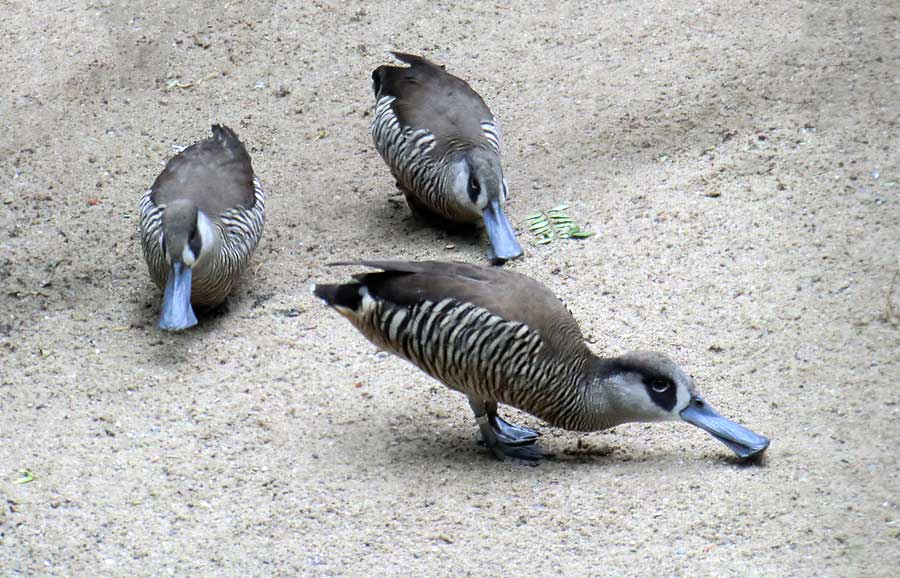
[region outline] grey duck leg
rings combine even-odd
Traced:
[[[535,443],[536,435],[528,441],[525,437],[524,428],[519,428],[500,419],[496,414],[496,403],[469,398],[469,403],[472,408],[482,436],[482,441],[500,461],[504,461],[508,458],[534,463],[538,462],[548,455]],[[489,415],[488,407],[493,404],[494,416]],[[501,422],[506,425],[502,426],[495,425]]]

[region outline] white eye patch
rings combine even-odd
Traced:
[[[190,267],[194,265],[196,259],[193,253],[187,244],[182,251],[182,261],[186,266]]]
[[[468,192],[470,173],[468,164],[464,161],[456,161],[451,167],[453,195],[460,204],[471,204],[471,200]]]

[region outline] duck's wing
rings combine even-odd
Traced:
[[[151,201],[158,206],[179,199],[190,200],[210,217],[216,217],[230,209],[239,208],[251,209],[256,201],[253,181],[254,177],[251,159],[244,146],[230,128],[213,124],[211,138],[193,144],[171,159],[151,187]]]

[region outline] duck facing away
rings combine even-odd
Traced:
[[[418,214],[459,223],[471,223],[483,221],[491,244],[489,255],[492,261],[500,263],[522,256],[522,250],[504,210],[507,194],[507,187],[500,162],[501,136],[498,124],[480,96],[463,80],[448,73],[444,69],[419,56],[393,52],[394,56],[410,67],[380,66],[372,74],[376,101],[372,131],[375,146],[389,167],[411,210]]]
[[[212,306],[222,303],[236,284],[262,234],[265,216],[265,196],[259,181],[254,175],[250,156],[234,132],[225,126],[212,125],[212,137],[189,146],[170,160],[140,202],[140,224],[142,248],[152,279],[164,292],[159,326],[165,330],[184,330],[198,323],[191,305]]]
[[[467,395],[484,441],[497,458],[539,461],[544,455],[536,443],[537,432],[505,422],[498,414],[498,404],[507,404],[536,416],[554,426],[575,431],[596,431],[627,422],[682,420],[705,429],[743,459],[759,455],[769,446],[769,440],[717,414],[701,396],[690,377],[665,354],[636,351],[617,358],[600,358],[587,349],[577,322],[558,298],[542,284],[514,271],[458,263],[387,261],[363,261],[339,265],[360,265],[382,270],[355,275],[352,283],[314,286],[313,293],[344,316],[375,345],[409,361],[450,388]]]

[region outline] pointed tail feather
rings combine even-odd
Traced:
[[[382,83],[382,75],[384,66],[380,66],[373,70],[372,74],[373,90],[376,98],[378,98],[380,95]]]
[[[225,125],[213,124],[211,128],[213,136],[224,145],[228,147],[236,147],[234,146],[242,147],[242,144],[234,131]]]
[[[397,59],[405,63],[410,65],[423,64],[431,64],[428,60],[420,56],[402,52],[396,51],[391,51],[391,54]]]
[[[357,310],[361,304],[362,298],[360,291],[361,285],[358,283],[350,283],[346,284],[315,284],[312,289],[314,295],[323,301],[330,307],[341,307],[353,310]]]
[[[431,67],[443,70],[446,69],[445,65],[439,65],[421,56],[395,51],[391,51],[391,54],[397,59],[411,66],[419,66],[419,65]]]

